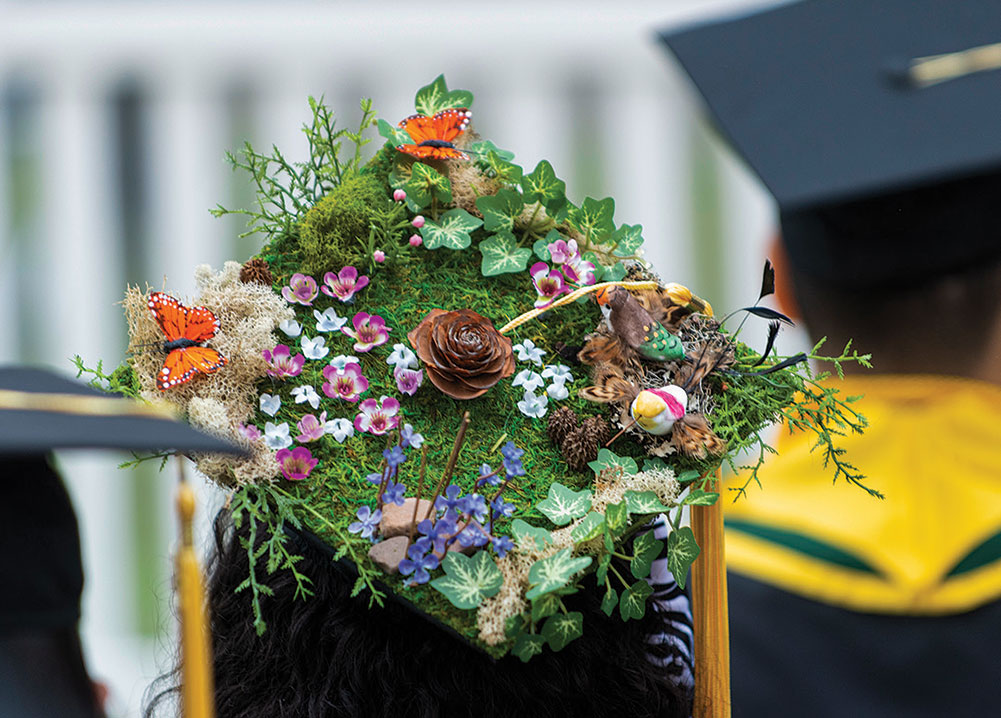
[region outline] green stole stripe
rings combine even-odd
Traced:
[[[864,560],[833,545],[801,533],[734,518],[727,518],[724,523],[727,529],[741,532],[784,547],[818,560],[844,568],[880,576],[880,572]],[[999,541],[998,548],[1001,549],[1001,533],[997,537]]]
[[[995,562],[1001,559],[1001,530],[999,532],[975,548],[962,559],[956,565],[946,576],[950,577],[960,575],[980,568]]]

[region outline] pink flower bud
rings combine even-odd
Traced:
[[[381,250],[375,250],[373,254],[373,258],[375,262],[380,263],[385,262],[385,253]]]
[[[412,234],[409,239],[409,244],[413,247],[419,247],[424,242],[421,236],[417,234]]]
[[[394,201],[401,202],[406,199],[406,192],[402,189],[396,189],[393,194]]]
[[[418,215],[413,219],[412,224],[415,228],[419,229],[425,225],[425,219],[422,215]]]

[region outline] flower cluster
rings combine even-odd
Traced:
[[[393,347],[393,351],[386,360],[387,364],[394,367],[394,377],[400,392],[409,396],[414,395],[423,382],[424,374],[423,370],[418,368],[419,364],[416,354],[412,350],[402,343],[396,343]]]
[[[548,307],[560,296],[571,292],[575,287],[594,285],[596,277],[594,264],[584,259],[579,250],[576,240],[565,241],[561,239],[546,246],[554,266],[551,270],[546,262],[537,262],[530,269],[530,274],[538,296],[534,306],[541,309]]]
[[[569,392],[566,384],[574,380],[569,367],[562,364],[548,364],[543,367],[541,374],[530,367],[522,370],[515,375],[512,384],[516,387],[523,387],[524,393],[522,400],[517,403],[518,408],[524,415],[535,418],[542,418],[547,413],[549,400],[559,401],[568,398]],[[536,345],[531,340],[527,340],[515,345],[514,349],[520,362],[527,362],[540,367],[543,363],[542,356],[547,353]],[[552,380],[543,393],[535,393],[546,384],[546,379]]]

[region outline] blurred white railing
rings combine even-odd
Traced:
[[[67,371],[73,353],[114,366],[123,356],[125,336],[119,301],[126,281],[144,282],[190,296],[194,265],[248,257],[259,245],[235,239],[238,223],[210,218],[207,207],[248,203],[247,186],[223,163],[223,153],[249,139],[261,147],[277,144],[292,160],[302,158],[307,95],[322,95],[350,124],[363,94],[373,97],[381,116],[393,121],[411,113],[414,91],[443,71],[450,85],[473,90],[475,127],[529,169],[549,158],[577,202],[585,195],[615,197],[617,222],[643,223],[648,257],[668,279],[689,284],[722,309],[756,293],[762,248],[771,225],[771,206],[753,181],[698,126],[689,88],[656,41],[654,30],[724,11],[761,5],[761,0],[662,0],[658,2],[564,2],[448,3],[431,0],[423,3],[250,3],[120,4],[90,3],[0,4],[0,337],[0,361],[36,361]],[[169,475],[161,476],[151,496],[135,498],[132,475],[115,471],[115,458],[85,456],[63,459],[81,515],[87,575],[84,629],[94,673],[112,682],[122,712],[133,715],[154,668],[152,644],[137,632],[137,591],[169,596],[167,557],[173,532]],[[701,260],[698,212],[720,209],[721,253]],[[694,196],[691,182],[696,163],[719,177],[717,202]],[[152,520],[161,539],[153,546],[137,547],[130,537]],[[137,585],[136,565],[157,561],[154,585]]]

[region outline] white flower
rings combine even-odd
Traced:
[[[260,410],[266,414],[273,417],[279,411],[281,404],[281,398],[277,395],[272,395],[265,393],[260,396],[259,400]]]
[[[306,358],[312,360],[319,360],[324,358],[329,353],[330,349],[325,347],[325,338],[321,336],[311,339],[304,334],[301,339],[301,345]]]
[[[354,435],[354,426],[350,420],[343,418],[338,418],[325,422],[325,433],[332,435],[337,442],[344,443],[345,439]]]
[[[414,352],[408,347],[400,342],[393,345],[393,350],[389,357],[385,360],[388,365],[395,365],[396,369],[409,368],[416,368],[418,364],[417,358]]]
[[[545,382],[542,376],[530,369],[523,369],[513,378],[513,386],[523,386],[527,392],[532,392],[536,389],[542,387]]]
[[[292,389],[291,393],[295,398],[296,403],[307,403],[314,409],[318,409],[320,400],[320,396],[315,391],[314,387],[310,385],[298,386]]]
[[[570,395],[565,385],[565,381],[554,381],[553,384],[546,388],[546,392],[551,399],[556,400],[561,400],[565,399]]]
[[[298,337],[302,330],[302,326],[294,319],[285,319],[278,326],[284,333],[290,337]]]
[[[548,352],[538,347],[530,340],[526,339],[524,342],[514,345],[513,349],[517,352],[519,361],[529,361],[537,365],[542,365],[542,356]]]
[[[525,415],[530,417],[541,418],[546,414],[547,409],[548,399],[546,395],[537,395],[530,391],[526,391],[522,400],[516,404],[520,411]]]
[[[346,365],[351,363],[360,364],[360,360],[354,356],[339,355],[328,361],[329,365],[335,367],[339,372],[343,372]]]
[[[320,332],[331,332],[338,331],[347,323],[347,319],[337,315],[333,307],[329,307],[321,313],[317,310],[312,311],[317,321],[316,330]]]
[[[542,378],[552,378],[554,382],[563,383],[568,381],[573,383],[574,379],[570,367],[562,364],[557,364],[553,365],[546,365],[541,374]]]
[[[272,449],[281,449],[289,447],[292,443],[292,439],[290,435],[289,426],[286,422],[276,425],[270,422],[266,422],[265,427],[264,439],[267,446]]]

